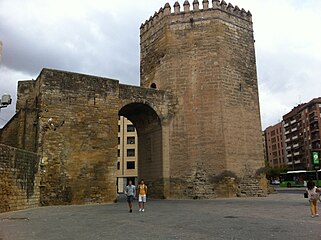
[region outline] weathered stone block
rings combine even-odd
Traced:
[[[27,208],[39,205],[39,173],[38,169],[39,163],[39,157],[37,154],[8,146],[0,144],[0,180],[0,212],[17,210]]]

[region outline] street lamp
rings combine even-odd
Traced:
[[[0,109],[6,107],[11,104],[12,100],[11,96],[9,94],[5,94],[3,95],[2,96],[0,102]]]

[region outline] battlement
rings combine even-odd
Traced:
[[[237,5],[234,6],[230,3],[227,4],[224,0],[212,0],[211,7],[208,0],[202,0],[202,9],[200,9],[200,4],[198,0],[194,0],[192,4],[192,10],[191,5],[188,0],[183,2],[183,8],[181,11],[181,4],[177,1],[175,2],[172,9],[169,3],[167,3],[156,12],[149,19],[144,22],[146,23],[141,24],[140,30],[141,35],[148,31],[151,28],[155,26],[165,18],[171,16],[180,15],[184,15],[184,18],[188,17],[191,22],[193,17],[199,13],[203,13],[207,12],[210,13],[216,11],[220,11],[225,13],[231,16],[242,19],[252,24],[252,15],[250,11],[247,11],[243,8],[240,9]]]

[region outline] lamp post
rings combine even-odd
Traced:
[[[12,99],[10,95],[9,94],[5,94],[3,95],[2,96],[0,102],[0,109],[6,107],[12,103]]]

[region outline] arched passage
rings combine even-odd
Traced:
[[[156,112],[151,107],[146,104],[140,103],[130,103],[121,108],[118,115],[125,117],[131,121],[137,129],[138,139],[138,178],[145,180],[149,187],[149,195],[156,198],[164,198],[163,167],[163,158],[162,127],[160,119]]]

